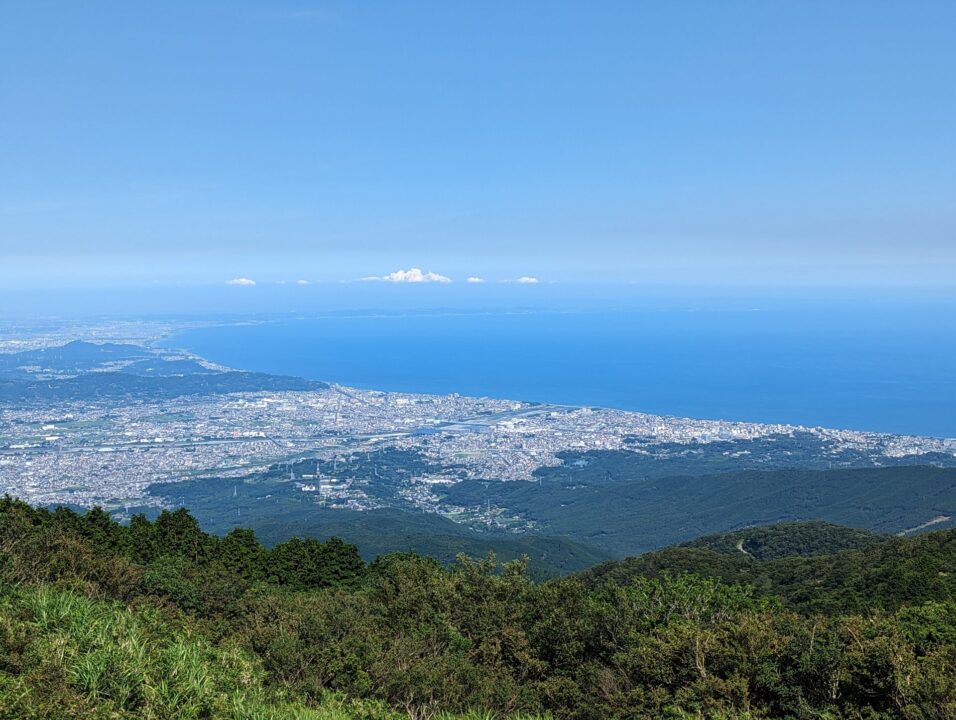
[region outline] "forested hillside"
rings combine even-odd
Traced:
[[[682,573],[690,573],[727,583],[749,585],[760,595],[782,599],[785,605],[804,612],[865,613],[875,608],[891,611],[927,600],[945,602],[956,599],[956,530],[941,531],[910,538],[887,537],[877,542],[867,542],[864,548],[833,553],[814,554],[809,549],[825,547],[835,534],[831,525],[816,524],[816,536],[801,523],[803,546],[792,542],[790,554],[764,560],[739,552],[727,552],[727,546],[742,536],[775,538],[779,553],[788,526],[761,528],[702,539],[700,543],[668,548],[636,557],[600,564],[582,575],[592,585],[625,585],[637,578],[653,578]],[[843,528],[839,533],[842,538],[853,537],[854,530]]]
[[[140,516],[124,527],[96,509],[82,516],[63,509],[52,512],[7,499],[0,502],[0,718],[38,718],[439,718],[444,712],[503,718],[526,714],[585,720],[609,718],[951,718],[956,716],[956,607],[952,577],[956,566],[956,531],[885,542],[833,555],[765,560],[701,548],[676,548],[576,576],[540,583],[530,581],[520,562],[499,566],[491,559],[462,559],[451,568],[412,554],[392,554],[366,564],[354,547],[338,540],[291,540],[267,550],[249,530],[237,529],[222,537],[206,535],[187,511],[165,512],[153,523]]]
[[[956,517],[956,468],[929,465],[821,470],[794,469],[726,471],[717,474],[660,476],[643,470],[650,461],[634,453],[590,453],[578,460],[587,464],[542,468],[536,471],[541,483],[498,483],[469,480],[447,487],[446,501],[464,506],[489,502],[535,522],[542,533],[566,536],[618,557],[642,553],[712,534],[757,524],[820,520],[887,534],[915,529],[933,518],[942,518],[937,528],[951,527]]]
[[[851,528],[824,522],[811,521],[807,522],[788,522],[705,536],[683,544],[687,547],[702,547],[721,553],[741,553],[759,560],[765,560],[796,556],[807,556],[836,553],[846,550],[861,549],[885,541],[889,537],[863,529]]]
[[[500,559],[509,560],[527,557],[529,570],[534,577],[541,579],[583,570],[615,556],[566,537],[477,530],[433,513],[425,513],[386,507],[365,511],[317,506],[312,495],[298,490],[295,484],[284,478],[238,482],[234,479],[205,478],[174,483],[161,483],[150,488],[150,494],[168,503],[184,503],[207,531],[223,535],[238,527],[252,527],[263,544],[270,546],[294,536],[338,536],[357,546],[365,559],[372,560],[379,555],[396,551],[416,552],[437,559],[444,564],[452,563],[458,554],[481,555],[492,549]]]

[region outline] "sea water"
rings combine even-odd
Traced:
[[[703,308],[550,310],[369,311],[277,319],[256,323],[232,323],[180,332],[164,343],[236,368],[299,376],[363,388],[420,393],[459,394],[576,405],[601,406],[680,416],[796,424],[951,437],[956,435],[956,319],[950,310],[931,305],[872,306],[859,302],[843,308],[817,302],[810,307]]]

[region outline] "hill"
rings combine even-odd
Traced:
[[[956,555],[956,531],[938,532],[830,555],[767,560],[686,547],[653,554],[659,564],[624,573],[532,583],[520,565],[462,559],[451,568],[413,554],[392,554],[365,564],[355,547],[338,540],[295,539],[266,549],[249,530],[235,529],[224,538],[205,534],[185,509],[120,526],[98,509],[82,515],[62,509],[52,512],[0,499],[0,718],[213,718],[331,720],[397,720],[401,718],[525,718],[550,715],[560,720],[648,720],[659,718],[868,718],[875,720],[952,717],[956,710],[956,610],[950,578]],[[770,567],[788,563],[826,573],[824,561],[838,561],[840,571],[792,578],[783,602],[700,574],[676,573],[665,557],[674,553],[686,559],[720,559],[729,567]],[[851,597],[859,612],[834,602],[814,603],[815,598]]]
[[[875,607],[893,611],[912,602],[929,600],[948,601],[956,597],[956,530],[937,531],[910,538],[888,537],[883,539],[868,537],[861,548],[826,554],[809,554],[814,546],[822,551],[858,536],[849,528],[838,530],[829,525],[815,524],[801,527],[804,545],[783,556],[779,541],[774,540],[765,560],[728,549],[742,534],[736,533],[702,539],[693,543],[599,565],[585,572],[583,576],[592,587],[606,583],[616,585],[626,584],[637,578],[655,578],[668,574],[691,573],[733,584],[743,584],[753,587],[760,595],[778,597],[789,607],[812,612],[862,612]],[[743,536],[779,538],[787,529],[759,528],[747,532]]]
[[[0,404],[45,404],[76,401],[163,399],[195,395],[212,395],[239,392],[297,390],[311,390],[327,388],[327,383],[253,372],[212,370],[193,360],[171,356],[137,345],[75,341],[62,346],[0,355]]]
[[[585,468],[543,468],[538,471],[540,483],[495,483],[468,481],[447,488],[445,501],[465,506],[491,503],[536,523],[543,533],[567,536],[619,557],[639,554],[707,535],[778,522],[818,520],[885,533],[908,532],[932,519],[945,518],[934,526],[940,528],[956,523],[956,468],[913,466],[827,470],[781,470],[726,472],[713,475],[658,477],[631,474],[625,454],[596,454]]]
[[[325,383],[249,372],[227,372],[148,377],[120,372],[95,372],[59,380],[0,382],[0,403],[15,404],[39,403],[44,404],[77,401],[91,402],[108,400],[113,401],[148,398],[165,399],[193,395],[216,395],[228,393],[266,391],[312,390],[326,387]]]
[[[706,536],[684,544],[685,547],[699,547],[727,554],[741,553],[759,560],[765,560],[796,556],[811,556],[864,548],[886,540],[886,536],[866,530],[846,527],[824,522],[811,521],[807,522],[789,522]]]
[[[7,375],[22,377],[30,377],[23,369],[28,368],[32,372],[76,374],[100,368],[107,364],[143,359],[154,357],[154,353],[146,347],[128,344],[108,343],[94,343],[83,341],[73,341],[61,346],[0,354],[0,377]]]
[[[553,577],[579,571],[611,558],[608,553],[566,537],[541,535],[519,535],[503,532],[480,532],[437,515],[391,508],[363,511],[323,507],[315,504],[311,495],[296,491],[294,483],[272,480],[243,481],[232,479],[206,479],[151,486],[149,493],[168,502],[185,504],[208,532],[223,535],[238,527],[251,527],[267,546],[271,546],[294,537],[340,537],[356,545],[367,560],[392,552],[408,551],[435,558],[444,564],[453,563],[457,555],[483,556],[491,551],[504,561],[528,556],[530,573],[539,578]]]

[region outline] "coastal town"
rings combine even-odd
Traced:
[[[882,465],[917,457],[956,458],[956,440],[937,439],[795,426],[681,418],[600,408],[576,407],[476,397],[399,393],[326,385],[316,389],[115,398],[96,396],[0,405],[0,491],[42,505],[106,506],[115,509],[163,502],[146,491],[153,485],[202,478],[249,477],[284,464],[290,468],[287,479],[331,506],[369,510],[384,502],[347,477],[348,457],[387,449],[416,452],[426,463],[426,470],[403,478],[397,497],[426,511],[441,511],[431,488],[467,479],[501,482],[530,482],[540,468],[561,465],[569,454],[616,450],[653,456],[682,452],[681,448],[707,448],[733,457],[750,455],[753,440],[798,437],[810,453],[831,458],[829,466]],[[299,470],[310,459],[344,468],[339,476]],[[95,381],[123,368],[123,360],[91,370]],[[51,377],[49,368],[31,366],[26,369],[40,377]],[[181,357],[160,353],[158,362],[183,362]],[[36,339],[29,346],[45,347]]]

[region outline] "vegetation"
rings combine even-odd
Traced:
[[[122,399],[131,397],[161,399],[189,396],[258,391],[313,390],[329,387],[326,383],[296,378],[241,371],[212,372],[195,361],[164,358],[141,346],[109,343],[101,344],[75,341],[59,347],[0,354],[0,404],[50,403],[67,402],[79,399]],[[27,367],[43,369],[39,375],[26,371]],[[113,364],[119,362],[122,366],[115,369]],[[51,372],[55,377],[44,377]]]
[[[679,573],[692,573],[730,584],[747,584],[759,595],[779,598],[788,606],[803,612],[846,613],[866,613],[875,608],[892,612],[904,606],[930,600],[944,602],[956,599],[956,529],[907,538],[889,537],[858,550],[850,550],[828,555],[811,555],[793,548],[792,556],[762,561],[739,552],[720,552],[690,544],[596,566],[583,575],[591,586],[627,584],[637,578],[652,578]],[[725,547],[738,533],[707,538],[706,544]],[[804,538],[813,546],[825,545],[825,540],[818,540],[804,527]],[[819,524],[825,537],[833,537],[829,525]],[[756,529],[755,534],[775,535],[774,529]]]
[[[821,520],[889,534],[914,528],[936,516],[951,518],[935,527],[941,529],[956,522],[956,468],[916,466],[822,470],[779,469],[735,471],[709,475],[660,476],[644,471],[650,460],[634,452],[595,452],[578,459],[583,463],[538,469],[541,483],[503,483],[464,481],[446,489],[446,501],[462,506],[490,503],[535,522],[543,533],[566,536],[620,558],[748,525],[795,521]],[[701,449],[696,462],[706,462],[707,454]]]
[[[612,718],[899,718],[927,720],[956,717],[956,606],[950,574],[956,564],[956,530],[897,540],[834,555],[846,576],[803,574],[803,591],[780,580],[781,600],[768,591],[704,576],[709,561],[810,568],[821,556],[766,560],[696,548],[676,548],[656,555],[655,565],[617,564],[585,576],[534,583],[520,564],[462,558],[451,568],[412,554],[391,554],[365,564],[355,547],[341,541],[291,540],[268,549],[249,530],[235,529],[223,538],[205,534],[187,511],[164,512],[152,523],[140,515],[123,527],[103,512],[47,511],[7,499],[0,502],[0,718],[312,718],[325,720],[451,717],[506,718],[524,714],[581,720]],[[696,572],[686,573],[667,561],[668,553]]]
[[[60,346],[0,354],[0,377],[7,376],[15,378],[30,378],[30,373],[23,368],[42,368],[48,371],[64,373],[78,373],[103,367],[107,363],[145,359],[154,356],[147,348],[130,344],[104,343],[93,343],[82,341],[73,341]]]
[[[707,536],[685,543],[685,547],[702,547],[721,553],[741,553],[759,560],[766,560],[797,556],[807,556],[836,553],[846,550],[862,549],[885,541],[887,537],[867,530],[846,527],[830,523],[809,521],[781,523]]]
[[[49,380],[0,381],[0,404],[25,404],[34,403],[51,404],[81,400],[117,400],[133,397],[140,398],[163,399],[196,395],[218,395],[228,393],[264,391],[316,390],[326,387],[324,383],[287,377],[240,371],[180,375],[142,376],[124,372],[104,372],[88,373],[69,378]]]
[[[450,564],[459,553],[479,556],[490,550],[506,561],[528,556],[531,575],[540,580],[582,570],[604,561],[647,552],[756,523],[787,523],[785,529],[761,530],[762,540],[751,532],[747,552],[792,554],[787,547],[803,547],[812,553],[861,547],[888,534],[915,528],[935,516],[951,518],[932,527],[939,530],[956,521],[956,468],[913,466],[827,470],[775,470],[727,472],[715,475],[658,477],[633,475],[647,460],[637,453],[592,453],[559,467],[539,468],[540,482],[501,483],[466,480],[439,490],[448,506],[502,508],[504,515],[533,523],[533,531],[518,534],[464,525],[438,515],[417,510],[397,491],[408,472],[428,473],[440,470],[415,451],[393,449],[339,459],[339,469],[384,507],[368,513],[319,505],[315,493],[302,492],[290,478],[287,464],[238,479],[205,478],[150,486],[149,493],[166,504],[185,504],[210,532],[224,534],[237,527],[251,527],[267,546],[296,535],[325,537],[335,535],[357,545],[366,561],[392,551],[413,551]],[[336,473],[331,461],[304,460],[295,464],[295,476]],[[823,533],[807,523],[820,517],[830,523],[831,532]],[[705,464],[707,455],[693,455]],[[728,548],[734,552],[740,535]]]
[[[519,535],[503,532],[480,532],[438,515],[388,507],[367,511],[323,507],[317,504],[315,494],[302,492],[283,474],[274,473],[263,479],[202,479],[153,485],[148,491],[168,504],[183,503],[209,532],[225,534],[236,528],[251,527],[263,544],[272,545],[296,535],[318,537],[338,536],[356,545],[366,560],[394,551],[413,552],[435,558],[443,564],[452,564],[460,553],[481,557],[491,549],[503,562],[528,557],[528,570],[534,578],[543,579],[583,570],[615,556],[568,538],[527,534]],[[380,464],[375,470],[388,477],[387,458],[379,457]],[[349,476],[360,476],[363,468],[349,467]],[[376,489],[366,485],[366,489],[371,495]]]

